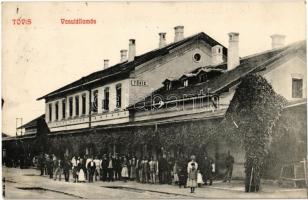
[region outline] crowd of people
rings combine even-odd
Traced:
[[[54,155],[40,154],[35,162],[40,170],[41,175],[48,175],[50,179],[58,180],[61,181],[63,175],[66,182],[70,181],[70,174],[72,174],[75,183],[80,182],[107,181],[136,181],[141,183],[158,184],[174,184],[180,187],[190,187],[192,193],[194,192],[196,187],[200,187],[203,185],[212,185],[215,172],[215,163],[212,158],[205,156],[198,167],[195,156],[192,155],[188,163],[187,160],[183,159],[174,160],[170,159],[167,160],[165,156],[161,156],[157,159],[154,157],[146,157],[139,158],[135,156],[124,155],[120,156],[116,153],[115,155],[110,154],[105,154],[101,157],[97,156],[87,155],[80,157],[76,155],[71,158],[65,156],[61,158]],[[234,159],[228,151],[228,155],[225,161],[227,171],[224,181],[231,181]]]

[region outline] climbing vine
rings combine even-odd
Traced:
[[[241,143],[245,151],[245,172],[246,176],[245,187],[247,192],[252,191],[259,191],[260,185],[260,180],[262,176],[262,170],[264,166],[264,161],[268,153],[273,136],[272,131],[281,114],[283,108],[286,103],[286,100],[275,92],[270,84],[262,76],[255,74],[244,77],[238,86],[226,114],[223,126],[225,135],[230,141]]]

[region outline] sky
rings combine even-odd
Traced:
[[[14,136],[16,132],[16,118],[23,118],[23,124],[44,113],[45,109],[44,100],[37,101],[36,99],[54,90],[95,71],[103,69],[103,59],[110,59],[110,66],[119,62],[121,49],[128,49],[128,39],[136,39],[136,55],[141,54],[158,47],[158,32],[166,32],[167,44],[174,40],[174,26],[183,25],[185,37],[201,32],[204,32],[228,48],[228,32],[240,32],[239,46],[241,57],[267,50],[271,48],[270,34],[286,34],[286,44],[306,39],[306,11],[304,1],[285,1],[231,2],[223,1],[217,3],[213,2],[25,2],[21,3],[11,2],[2,2],[2,97],[5,101],[2,112],[2,132]],[[79,19],[96,19],[96,24],[86,25],[61,25],[61,19]],[[13,19],[31,19],[31,25],[17,25],[13,23]]]

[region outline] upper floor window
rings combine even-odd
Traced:
[[[55,120],[58,120],[59,118],[59,104],[57,101],[55,104]]]
[[[205,82],[207,77],[206,74],[202,74],[200,75],[199,76],[199,81],[201,82]]]
[[[97,106],[98,104],[98,90],[94,90],[96,91],[93,91],[93,97],[92,106],[92,110],[94,113],[98,112]]]
[[[303,98],[303,79],[297,78],[293,78],[292,81],[292,98]]]
[[[189,85],[188,79],[187,79],[183,81],[183,86],[186,87]]]
[[[104,91],[104,95],[103,106],[103,110],[108,111],[109,109],[109,88],[105,88]]]
[[[196,52],[193,56],[194,63],[195,62],[200,62],[201,58],[201,54],[197,53]]]
[[[121,84],[117,84],[119,85],[116,85],[116,108],[121,108],[122,93],[122,91]]]
[[[52,119],[52,105],[50,102],[48,109],[49,116],[49,120],[51,123]]]
[[[69,99],[69,117],[72,117],[73,115],[73,99],[71,96]]]
[[[76,96],[75,99],[75,116],[79,116],[79,96]]]
[[[82,97],[82,115],[85,115],[86,113],[86,94],[83,94]]]
[[[166,86],[166,88],[169,92],[172,88],[172,82],[168,82]]]
[[[64,100],[66,99],[62,100],[62,118],[65,119],[66,117],[66,100]]]

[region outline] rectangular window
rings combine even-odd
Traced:
[[[199,77],[199,81],[201,82],[205,82],[207,77],[206,74],[201,74]]]
[[[49,109],[48,107],[49,111],[48,109],[49,115],[49,120],[51,123],[52,119],[52,104],[49,104]]]
[[[294,78],[292,80],[292,98],[303,98],[303,81],[302,79]]]
[[[109,88],[105,88],[104,93],[103,108],[103,110],[108,111],[109,109]]]
[[[59,105],[57,101],[55,104],[55,120],[58,120],[59,118]]]
[[[96,91],[93,91],[93,96],[92,107],[92,111],[95,113],[99,112],[98,111],[97,107],[98,103],[98,90],[94,90]]]
[[[76,96],[75,99],[75,116],[79,116],[79,96]]]
[[[66,100],[62,100],[62,118],[65,119],[66,117]]]
[[[72,117],[73,115],[73,99],[71,96],[69,99],[69,117]]]
[[[189,86],[188,85],[188,80],[184,80],[183,85],[185,87]]]
[[[167,81],[166,86],[167,91],[170,91],[172,88],[172,82],[168,82]]]
[[[121,108],[121,104],[122,96],[121,84],[118,84],[116,87],[116,108]]]
[[[82,97],[82,115],[85,115],[86,113],[86,94],[83,94]]]

